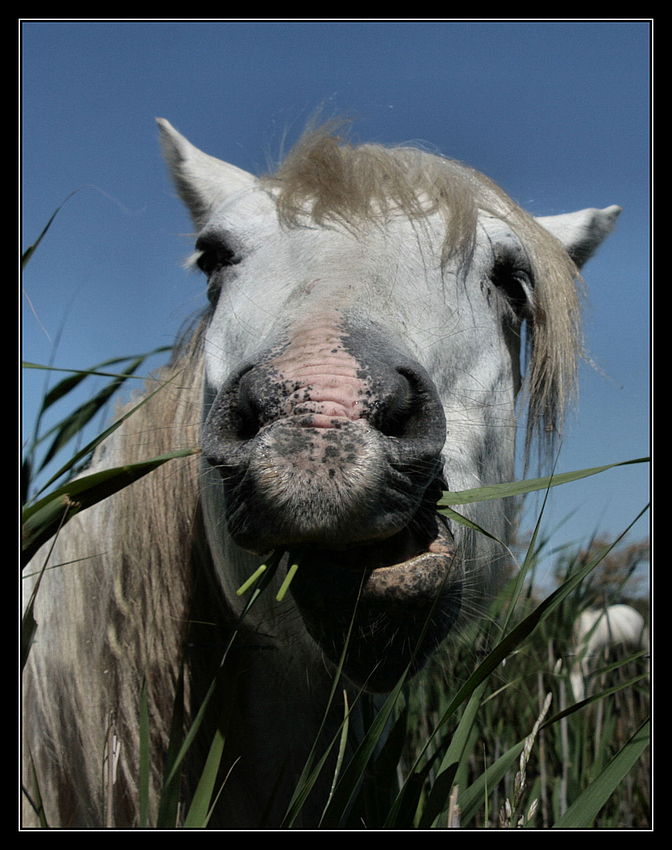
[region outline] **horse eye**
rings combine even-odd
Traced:
[[[492,282],[495,286],[506,298],[517,317],[522,320],[529,314],[533,287],[530,277],[526,271],[517,267],[506,260],[502,259],[495,262],[491,277]]]
[[[196,249],[201,253],[196,260],[197,267],[207,275],[210,276],[221,268],[232,266],[240,262],[240,259],[230,247],[224,244],[219,243],[215,244],[209,243],[203,240],[197,240]]]

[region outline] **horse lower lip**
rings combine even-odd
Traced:
[[[454,543],[449,532],[441,525],[438,537],[431,543],[429,549],[410,558],[372,570],[363,588],[363,597],[370,598],[387,596],[398,597],[409,602],[415,597],[426,598],[436,593],[448,579],[453,567]]]
[[[383,590],[387,586],[417,584],[422,574],[427,578],[432,574],[438,582],[450,568],[454,552],[454,543],[452,534],[439,519],[436,536],[432,539],[418,540],[407,528],[387,539],[343,550],[322,550],[318,547],[306,553],[306,566],[318,573],[321,566],[351,573],[368,574],[364,588],[365,592],[375,593],[377,589]]]

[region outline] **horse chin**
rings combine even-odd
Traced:
[[[391,691],[408,666],[410,676],[417,673],[451,629],[460,611],[462,584],[452,534],[438,516],[430,539],[426,533],[413,532],[408,526],[386,540],[340,550],[312,548],[303,551],[298,571],[291,585],[291,590],[310,634],[333,664],[339,664],[345,649],[343,672],[350,681],[368,691],[382,693]]]

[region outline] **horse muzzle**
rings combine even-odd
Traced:
[[[374,332],[337,331],[311,326],[275,345],[240,366],[217,393],[209,409],[203,432],[203,453],[211,465],[219,470],[223,484],[229,533],[242,548],[261,554],[279,546],[318,544],[327,548],[342,548],[392,536],[413,520],[427,489],[440,473],[441,455],[445,439],[445,419],[438,393],[422,366],[392,348],[386,338]]]

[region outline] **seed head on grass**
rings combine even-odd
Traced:
[[[546,697],[540,714],[535,723],[532,731],[526,739],[520,758],[519,768],[514,780],[513,805],[507,798],[500,812],[499,820],[501,828],[510,828],[514,824],[519,827],[523,827],[530,822],[536,812],[538,801],[533,799],[526,817],[523,813],[523,797],[526,785],[526,770],[532,748],[540,726],[549,708],[553,696],[549,692]]]

